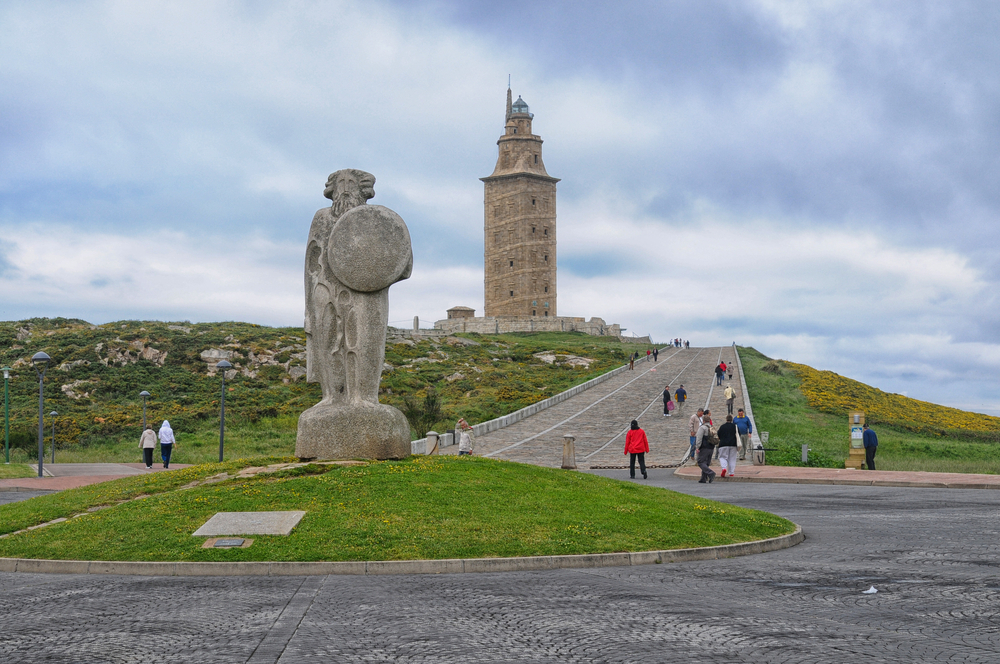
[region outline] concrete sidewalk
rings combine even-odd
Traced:
[[[742,482],[873,486],[977,489],[1000,489],[1000,475],[926,472],[920,471],[891,471],[798,467],[740,465],[737,470],[737,476],[724,478],[717,475],[715,482]],[[673,473],[683,479],[698,480],[701,475],[700,469],[693,466],[684,466]],[[712,466],[720,474],[719,468]]]
[[[44,477],[12,478],[0,480],[0,491],[59,491],[137,475],[187,468],[192,464],[172,464],[171,468],[165,470],[160,465],[147,470],[143,463],[95,463],[91,464],[78,463],[74,464],[43,464],[43,471],[52,475]]]

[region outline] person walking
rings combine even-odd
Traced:
[[[647,363],[649,361],[652,354],[652,351],[649,349],[647,349],[646,354]]]
[[[721,385],[723,381],[724,371],[722,368],[721,362],[720,364],[716,366],[715,371],[716,384],[717,386]]]
[[[692,460],[696,458],[696,452],[697,436],[699,428],[702,424],[703,409],[699,408],[691,417],[689,422],[690,446],[690,451],[689,456]]]
[[[139,444],[140,449],[142,449],[144,462],[147,469],[152,469],[153,454],[157,439],[156,434],[153,430],[151,425],[147,425],[146,430],[142,433]]]
[[[868,470],[876,470],[875,463],[875,458],[878,445],[878,441],[876,433],[865,424],[863,427],[863,445],[865,449],[866,466]]]
[[[737,428],[733,422],[733,417],[731,414],[726,416],[726,422],[719,427],[718,432],[719,443],[718,446],[718,457],[722,468],[721,473],[721,477],[733,476],[735,475],[738,447]]]
[[[726,387],[724,391],[724,395],[726,400],[727,410],[727,414],[732,417],[733,413],[734,403],[736,393],[731,384]]]
[[[740,441],[739,456],[739,460],[745,460],[747,451],[749,448],[750,435],[752,434],[752,422],[745,416],[745,412],[743,408],[737,410],[738,416],[732,421],[736,426]]]
[[[634,354],[630,354],[629,369],[630,370],[634,370],[634,366],[635,356]]]
[[[654,348],[653,351],[653,355],[654,363],[658,362],[658,349]]]
[[[709,421],[707,419],[700,426],[697,432],[696,438],[697,462],[702,471],[701,477],[698,483],[712,483],[716,474],[710,467],[711,462],[715,447],[718,441],[717,435],[713,430]]]
[[[686,389],[685,391],[684,387],[682,383],[675,393],[678,409],[679,411],[682,410],[687,397]]]
[[[459,441],[459,456],[472,455],[475,441],[473,428],[467,422],[464,418],[460,418],[457,423],[455,431]]]
[[[671,412],[674,408],[674,403],[670,391],[669,384],[664,389],[662,396],[663,402],[663,417],[671,417]]]
[[[158,433],[160,448],[160,454],[164,469],[168,469],[172,453],[177,445],[174,434],[168,420],[164,420]]]
[[[728,368],[726,363],[722,360],[719,365],[724,375],[727,372]]]
[[[639,426],[636,420],[631,420],[630,429],[627,433],[624,453],[630,456],[630,478],[635,480],[635,464],[637,458],[643,479],[648,479],[644,461],[644,454],[649,451],[648,440],[645,433]]]

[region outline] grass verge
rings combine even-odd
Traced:
[[[0,463],[0,479],[32,477],[37,474],[26,464],[13,462],[9,464]]]
[[[57,559],[205,561],[318,561],[474,558],[637,551],[719,545],[774,537],[794,531],[794,524],[775,515],[603,477],[480,458],[416,457],[407,460],[346,467],[307,466],[275,475],[229,481],[182,490],[168,490],[67,521],[0,540],[0,556]],[[200,548],[203,540],[190,535],[217,511],[306,510],[306,516],[290,536],[256,536],[250,548],[222,550]],[[91,503],[157,489],[127,479],[103,484],[105,495],[78,489],[58,494],[75,505],[73,509],[61,508],[65,517]],[[53,496],[0,507],[0,522],[7,523],[15,511],[32,511],[39,520],[42,511],[30,504]],[[206,476],[217,468],[205,469],[199,475]],[[144,478],[166,478],[166,473]]]
[[[809,466],[843,468],[849,447],[847,416],[852,407],[863,411],[863,406],[848,404],[842,414],[821,412],[810,405],[802,390],[802,378],[793,365],[768,358],[754,349],[741,347],[739,351],[758,429],[770,433],[768,447],[778,451],[767,453],[767,464],[783,466],[801,466],[801,444],[810,445]],[[983,439],[949,437],[945,435],[912,431],[900,426],[876,422],[871,425],[879,437],[877,464],[878,470],[895,470],[999,474],[1000,470],[1000,444]]]

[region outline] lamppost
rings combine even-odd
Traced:
[[[226,393],[225,382],[225,372],[233,366],[226,360],[222,360],[216,364],[217,369],[221,370],[222,380],[222,386],[220,406],[220,425],[219,462],[223,462],[224,452],[224,440],[225,418],[225,397]]]
[[[5,433],[5,463],[9,464],[9,408],[8,387],[10,367],[3,367],[2,369],[4,377],[4,387]]]
[[[146,402],[147,398],[151,396],[149,392],[145,390],[139,393],[143,400],[143,411],[142,430],[145,431],[146,427]]]
[[[48,414],[52,419],[52,442],[51,461],[54,465],[56,440],[55,436],[56,428],[56,423],[55,419],[58,415],[57,411],[52,411]]]
[[[52,359],[45,352],[38,352],[32,358],[32,363],[38,376],[39,382],[39,404],[38,427],[38,477],[42,479],[43,475],[44,445],[44,401],[43,382],[48,363]]]

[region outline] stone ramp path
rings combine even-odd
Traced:
[[[736,359],[732,346],[684,349],[666,348],[660,352],[658,363],[642,359],[636,363],[634,371],[626,371],[576,396],[506,428],[477,437],[476,454],[549,467],[559,467],[562,461],[563,435],[570,434],[576,436],[576,458],[578,466],[585,469],[593,465],[622,465],[628,461],[623,454],[625,433],[632,419],[637,419],[650,440],[650,451],[646,456],[646,465],[665,465],[678,463],[689,448],[689,419],[696,409],[709,404],[716,427],[725,421],[726,409],[723,391],[730,383],[737,392],[736,407],[742,406],[743,396],[737,374],[722,386],[715,387],[714,369],[721,358],[731,365]],[[688,393],[688,403],[671,417],[662,417],[662,391],[669,383],[672,394],[682,383]]]

